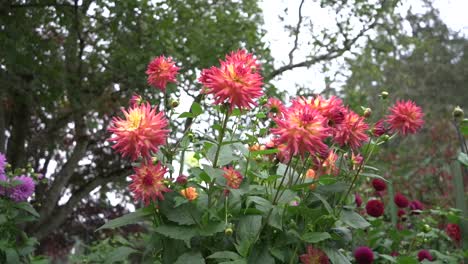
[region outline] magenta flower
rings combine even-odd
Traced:
[[[35,187],[35,183],[32,178],[22,175],[24,176],[17,176],[12,179],[14,181],[20,181],[21,183],[13,187],[9,190],[9,197],[13,200],[17,202],[20,202],[25,201],[34,193]]]

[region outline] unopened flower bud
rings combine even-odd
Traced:
[[[380,97],[381,95],[381,98],[385,100],[386,99],[388,98],[389,93],[386,91],[382,91]]]
[[[385,142],[389,140],[390,138],[390,136],[388,135],[383,135],[381,138],[383,142]]]
[[[463,119],[464,115],[464,113],[463,109],[458,106],[456,107],[455,107],[452,113],[453,117],[457,122]]]
[[[234,226],[232,223],[229,223],[225,229],[225,235],[230,236],[233,234],[233,230]]]
[[[170,102],[172,108],[177,108],[175,107],[179,106],[179,101],[175,100],[172,100],[171,103]]]
[[[426,233],[430,232],[431,231],[431,227],[427,224],[426,223],[423,227],[423,231]]]
[[[259,99],[260,105],[265,105],[268,101],[269,100],[265,97],[263,97]]]
[[[366,118],[370,117],[372,113],[372,109],[370,108],[366,108],[364,111],[364,117]]]
[[[179,175],[181,176],[177,177],[176,182],[177,184],[184,185],[187,183],[187,178],[188,180],[187,176],[183,175]]]

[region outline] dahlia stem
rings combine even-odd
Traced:
[[[218,142],[214,160],[213,163],[213,167],[216,168],[217,168],[219,156],[222,144],[222,143],[226,129],[229,117],[229,112],[227,111],[224,119],[222,128],[219,134]]]

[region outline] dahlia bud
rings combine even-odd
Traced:
[[[452,113],[454,119],[458,122],[463,119],[464,115],[464,113],[463,109],[458,106],[456,107],[455,107]]]
[[[170,102],[172,108],[177,108],[175,107],[179,106],[179,101],[177,100],[172,100],[171,103]]]
[[[366,118],[370,117],[372,113],[372,109],[370,108],[366,108],[364,111],[364,115],[362,115]]]
[[[234,226],[232,223],[229,223],[225,229],[225,235],[230,236],[233,234],[233,230]]]
[[[187,176],[183,175],[181,175],[176,179],[176,183],[181,185],[185,185],[187,182],[187,178],[188,180]]]
[[[383,142],[385,142],[389,140],[390,138],[390,136],[388,135],[384,135],[381,137]]]
[[[423,227],[424,234],[425,233],[427,233],[431,231],[431,227],[427,224],[426,223]]]
[[[381,95],[381,98],[385,100],[386,99],[388,98],[389,93],[386,91],[382,91],[380,97]]]
[[[259,99],[260,105],[265,105],[268,101],[269,100],[265,97],[262,97]]]

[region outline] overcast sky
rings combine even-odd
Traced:
[[[264,12],[264,27],[267,32],[264,40],[269,43],[276,67],[283,66],[288,59],[288,54],[292,47],[293,39],[289,37],[289,33],[284,30],[284,24],[296,25],[298,20],[298,8],[301,0],[263,0],[260,5]],[[277,87],[282,90],[287,90],[292,93],[296,91],[295,84],[312,88],[318,93],[325,88],[324,76],[319,65],[309,69],[299,68],[285,73],[274,82]],[[468,0],[435,0],[434,5],[440,12],[441,17],[452,30],[460,32],[468,36]],[[319,6],[320,1],[306,0],[302,10],[302,14],[312,20],[312,22],[320,27],[328,27],[334,25],[334,20],[332,16]],[[424,10],[418,0],[403,0],[403,5],[398,9],[404,13],[411,7],[414,12],[421,12]],[[296,53],[298,61],[307,54],[304,49]],[[331,69],[336,71],[342,64],[343,60],[338,60]],[[288,15],[284,17],[285,21],[281,22],[278,15],[284,16],[284,8],[289,10]],[[307,32],[303,30],[304,34],[300,35],[300,41],[307,41]]]

